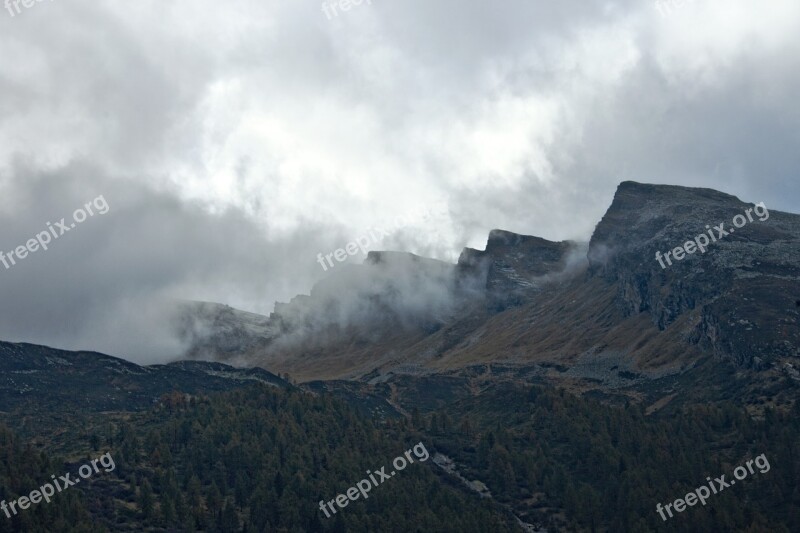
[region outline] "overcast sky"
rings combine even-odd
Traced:
[[[265,314],[326,275],[316,259],[403,215],[407,222],[370,248],[404,250],[454,262],[464,245],[482,249],[492,227],[552,239],[587,239],[610,203],[617,184],[624,180],[712,187],[778,210],[800,212],[800,105],[800,4],[795,0],[687,0],[678,7],[646,0],[614,2],[558,1],[372,0],[327,18],[320,1],[102,0],[47,0],[0,11],[0,249],[7,253],[102,194],[109,207],[8,269],[0,265],[0,339],[103,351],[146,363],[174,355],[180,347],[164,335],[159,301],[174,298],[210,300]]]

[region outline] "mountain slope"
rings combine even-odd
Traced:
[[[67,411],[72,408],[94,411],[137,410],[148,408],[163,395],[178,390],[189,394],[231,390],[247,383],[258,382],[282,388],[291,387],[288,383],[269,372],[260,368],[238,369],[221,363],[186,361],[163,365],[142,366],[114,357],[94,352],[74,352],[23,343],[15,344],[0,341],[0,405],[3,411],[12,412],[23,410],[29,415],[33,409]]]

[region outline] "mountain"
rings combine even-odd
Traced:
[[[800,351],[800,308],[796,305],[800,292],[800,216],[744,202],[731,195],[707,189],[623,182],[588,243],[560,242],[498,230],[491,231],[484,251],[465,248],[455,266],[398,252],[371,252],[364,264],[341,269],[289,304],[278,304],[272,316],[259,318],[262,330],[242,336],[237,346],[219,340],[220,330],[209,326],[207,336],[194,336],[192,354],[289,373],[301,381],[344,379],[373,383],[401,375],[436,376],[467,376],[486,372],[490,363],[495,374],[524,379],[554,380],[581,390],[649,398],[654,402],[670,393],[675,381],[693,381],[713,366],[712,377],[745,371],[748,385],[738,388],[754,402],[762,401],[767,384],[785,379],[797,383]],[[694,251],[675,258],[674,249],[692,240]],[[706,392],[724,395],[733,393],[721,384]],[[785,391],[774,401],[787,401]]]

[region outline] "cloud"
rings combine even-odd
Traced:
[[[268,312],[274,302],[305,292],[324,275],[316,261],[317,252],[329,253],[393,217],[446,204],[441,216],[400,229],[379,245],[454,261],[463,246],[482,248],[491,227],[556,239],[587,240],[621,180],[713,187],[782,210],[797,211],[800,115],[794,100],[800,81],[800,6],[787,0],[757,6],[743,0],[688,2],[662,17],[652,2],[455,2],[372,2],[328,20],[318,4],[247,0],[233,4],[199,0],[120,2],[74,0],[41,4],[18,15],[0,17],[0,247],[7,251],[98,194],[105,194],[112,212],[88,221],[53,248],[0,275],[0,294],[11,308],[1,312],[0,338],[102,349],[141,359],[164,357],[180,348],[172,339],[143,335],[153,324],[140,323],[126,335],[123,321],[109,324],[109,317],[125,316],[128,323],[163,322],[150,302],[173,297],[221,301],[253,311]]]

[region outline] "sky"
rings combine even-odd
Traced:
[[[455,263],[464,246],[483,249],[489,230],[496,228],[557,240],[588,240],[622,180],[709,187],[776,210],[800,212],[800,105],[800,2],[777,0],[762,4],[739,0],[580,2],[437,0],[366,0],[343,11],[338,2],[249,0],[172,0],[168,1],[46,0],[28,6],[0,5],[0,250],[7,254],[43,232],[52,234],[51,243],[0,269],[0,340],[101,351],[146,364],[177,357],[182,347],[169,333],[166,303],[178,299],[220,302],[263,314],[337,270],[323,270],[317,259],[382,227],[368,249],[406,251]],[[358,264],[365,256],[359,252],[346,260]]]

